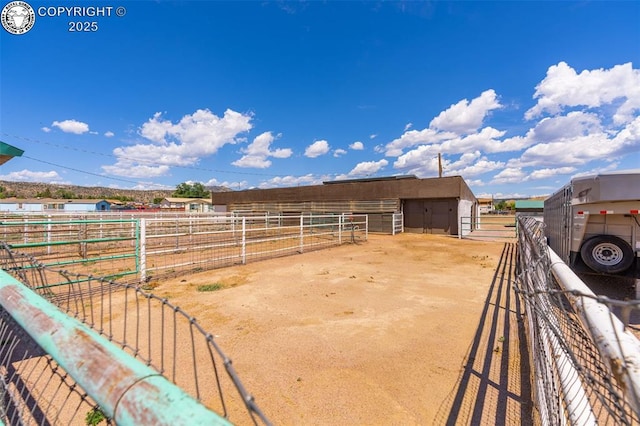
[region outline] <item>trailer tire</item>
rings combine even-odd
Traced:
[[[582,259],[587,266],[596,272],[614,274],[622,273],[632,266],[634,259],[634,253],[632,247],[625,241],[618,237],[610,235],[599,235],[586,240],[583,244],[580,250]]]

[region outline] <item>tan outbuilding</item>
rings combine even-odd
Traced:
[[[478,201],[462,177],[458,176],[420,179],[413,175],[333,181],[324,181],[322,185],[220,192],[212,193],[212,202],[215,211],[289,214],[314,213],[338,213],[367,214],[369,218],[369,229],[373,232],[391,232],[394,214],[403,213],[404,232],[409,232],[457,235],[462,217],[474,219],[478,214],[479,206]],[[473,220],[465,219],[464,223],[473,223]]]

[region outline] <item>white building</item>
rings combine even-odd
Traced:
[[[42,198],[29,199],[13,198],[0,199],[0,211],[18,212],[83,212],[110,211],[111,205],[108,201],[95,199],[64,199]]]
[[[169,197],[163,199],[160,204],[161,209],[183,210],[188,213],[200,213],[213,211],[211,199],[199,198],[187,198]]]

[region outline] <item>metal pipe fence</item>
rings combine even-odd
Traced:
[[[532,378],[539,422],[544,425],[569,424],[573,425],[600,424],[630,425],[640,423],[640,343],[637,337],[637,322],[640,315],[640,300],[621,301],[595,295],[547,245],[544,235],[544,224],[534,217],[518,217],[518,243],[519,251],[518,274],[515,289],[522,299],[526,310],[528,342],[532,356],[534,374]]]
[[[5,244],[0,249],[0,337],[0,421],[13,425],[58,424],[93,425],[104,419],[109,424],[205,425],[218,424],[270,424],[241,382],[230,360],[216,343],[212,334],[205,331],[194,318],[179,308],[135,286],[46,267],[30,256],[12,250]],[[47,284],[52,280],[61,283],[53,287]]]
[[[508,239],[515,239],[517,235],[516,217],[512,215],[482,215],[477,217],[465,216],[460,217],[459,230],[459,238],[468,238],[485,240]]]
[[[399,234],[404,232],[404,216],[402,212],[398,212],[400,213],[394,213],[392,216],[392,235],[394,235]]]
[[[200,271],[325,248],[347,243],[355,243],[366,240],[368,235],[368,215],[327,214],[239,216],[235,214],[223,215],[146,214],[128,217],[100,213],[82,217],[55,215],[42,216],[30,215],[4,217],[0,225],[0,236],[11,248],[37,257],[44,266],[132,282],[143,282],[161,277]]]

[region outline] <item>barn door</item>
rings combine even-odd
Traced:
[[[404,207],[405,232],[421,233],[444,234],[449,235],[451,232],[451,227],[455,222],[455,213],[452,204],[453,200],[441,200],[420,199],[416,200],[405,200]]]
[[[435,234],[450,234],[450,206],[449,200],[427,200],[424,202],[425,214],[424,232]]]
[[[405,232],[414,233],[424,233],[424,200],[405,200],[403,205],[404,223]]]

